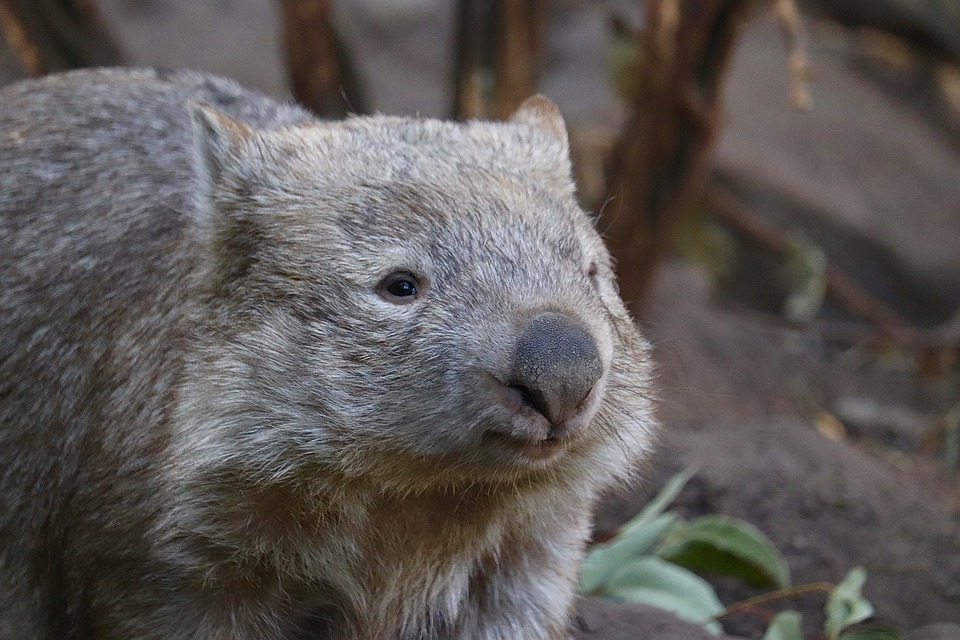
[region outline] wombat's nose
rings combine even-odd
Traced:
[[[517,342],[510,378],[507,384],[522,395],[525,402],[537,410],[553,425],[559,425],[574,414],[602,375],[603,367],[599,352],[590,332],[582,323],[559,313],[545,312],[535,318],[521,333]]]

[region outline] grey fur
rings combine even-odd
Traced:
[[[195,73],[142,70],[84,70],[0,89],[0,585],[0,639],[268,639],[272,638],[403,639],[550,640],[563,639],[593,502],[601,488],[629,476],[648,448],[652,427],[648,351],[615,292],[608,254],[586,215],[574,203],[564,125],[552,102],[533,97],[509,123],[455,123],[376,116],[328,123],[217,78]],[[520,392],[509,377],[550,343],[533,320],[544,313],[577,348],[544,357],[546,377],[527,376]],[[588,393],[549,419],[528,402],[536,393],[561,394]],[[399,298],[383,288],[390,273],[409,274],[417,295]]]

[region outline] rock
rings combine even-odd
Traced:
[[[577,627],[574,637],[579,640],[736,640],[731,636],[714,636],[699,625],[682,620],[664,610],[644,605],[620,603],[594,598],[588,598],[580,601],[576,619]]]
[[[944,623],[928,625],[911,631],[904,635],[903,640],[956,640],[960,639],[960,624]]]

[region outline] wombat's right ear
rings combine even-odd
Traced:
[[[218,181],[224,170],[229,164],[239,144],[253,135],[252,129],[243,123],[233,119],[206,103],[190,102],[189,107],[194,138],[194,148],[197,161],[197,168],[204,182],[204,187],[209,188]]]
[[[553,101],[539,93],[524,100],[510,118],[511,122],[517,122],[542,129],[556,139],[565,149],[568,145],[568,136],[565,122],[559,109]]]

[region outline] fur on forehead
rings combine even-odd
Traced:
[[[363,180],[388,181],[421,177],[428,178],[432,173],[443,174],[460,167],[505,173],[538,183],[559,197],[573,196],[574,190],[567,148],[547,132],[529,124],[473,121],[464,124],[432,120],[374,116],[351,119],[339,124],[314,124],[275,133],[279,136],[293,135],[306,153],[311,153],[310,164],[329,162],[339,175],[353,181]]]
[[[316,185],[378,183],[415,180],[430,180],[431,176],[449,175],[465,168],[497,173],[501,172],[540,186],[560,198],[572,197],[575,191],[565,133],[557,136],[556,121],[547,125],[532,119],[521,119],[504,122],[472,121],[461,123],[436,120],[378,116],[356,117],[340,122],[316,121],[268,131],[255,131],[205,107],[199,116],[207,126],[195,126],[196,143],[208,151],[199,155],[207,164],[215,164],[217,169],[205,173],[219,174],[223,172],[283,181],[308,179]]]

